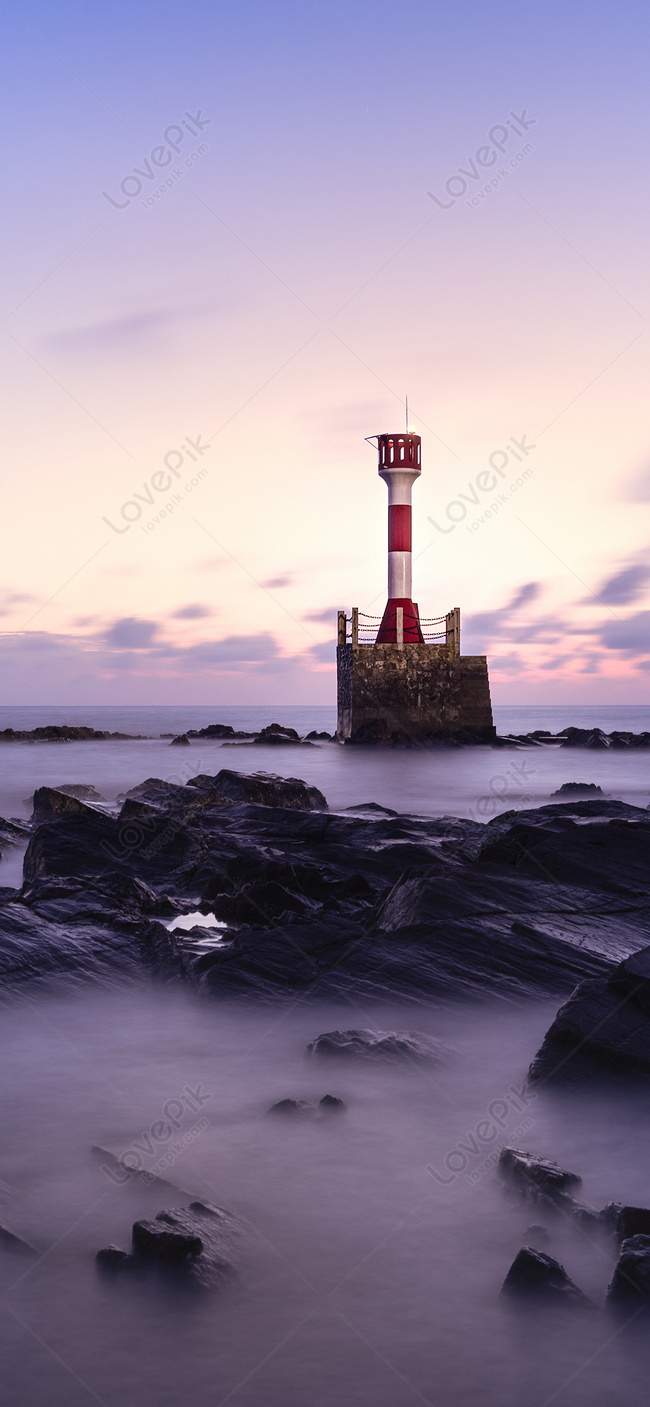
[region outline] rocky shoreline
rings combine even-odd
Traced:
[[[224,770],[192,778],[185,786],[152,778],[129,791],[117,816],[98,806],[92,786],[37,789],[31,825],[0,823],[0,845],[18,845],[28,837],[22,888],[0,890],[0,979],[5,995],[27,983],[118,982],[152,974],[159,980],[184,982],[210,996],[271,1003],[297,996],[339,999],[352,989],[367,1002],[397,999],[415,1004],[494,999],[509,1003],[553,997],[567,999],[531,1072],[536,1080],[568,1076],[586,1064],[639,1073],[650,1071],[650,976],[641,952],[650,943],[649,812],[602,796],[570,800],[495,817],[487,825],[466,819],[399,816],[373,803],[332,814],[322,793],[299,779]],[[181,923],[187,913],[196,915],[195,927]],[[589,1038],[590,1025],[598,1024],[599,1040]],[[637,967],[624,968],[633,953]]]
[[[223,769],[180,785],[152,777],[127,793],[118,815],[109,812],[90,783],[38,788],[31,823],[0,822],[0,849],[27,843],[22,888],[0,890],[0,989],[5,1001],[28,992],[152,981],[186,985],[214,1002],[280,1003],[355,998],[367,1004],[396,1001],[429,1008],[452,1003],[563,1001],[519,1093],[527,1103],[553,1087],[622,1080],[645,1097],[650,1077],[650,812],[568,784],[557,803],[498,816],[486,824],[457,818],[402,816],[373,802],[334,814],[320,791],[300,779]],[[503,1282],[502,1296],[511,1303],[591,1310],[596,1307],[545,1248],[554,1218],[601,1242],[614,1267],[605,1303],[611,1312],[637,1313],[650,1307],[650,1210],[613,1202],[598,1211],[575,1199],[581,1178],[542,1157],[506,1146],[496,1167],[505,1191],[543,1220],[530,1226]],[[222,1288],[236,1272],[241,1229],[228,1211],[188,1196],[187,1203],[134,1222],[131,1250],[110,1244],[98,1252],[97,1268],[105,1276],[151,1281],[158,1276],[200,1292]],[[456,1054],[441,1041],[418,1031],[354,1030],[325,1031],[310,1040],[304,1056],[330,1072],[346,1062],[451,1068]],[[316,1105],[289,1094],[267,1111],[276,1119],[314,1123],[351,1116],[342,1098],[327,1092]],[[134,1171],[108,1149],[96,1149],[121,1181]],[[6,1245],[32,1257],[38,1252],[6,1230]],[[152,1193],[183,1190],[154,1177]]]
[[[36,743],[51,742],[64,743],[84,741],[146,741],[169,740],[171,745],[190,745],[197,740],[212,740],[223,745],[311,746],[329,742],[338,742],[336,734],[314,730],[301,737],[294,728],[274,723],[258,731],[235,730],[232,726],[219,723],[177,734],[137,735],[106,731],[78,725],[46,725],[30,730],[0,729],[0,743],[25,742]],[[608,734],[601,729],[584,729],[568,727],[556,734],[540,729],[524,734],[497,735],[488,743],[483,737],[466,730],[416,741],[399,734],[369,743],[344,743],[348,747],[390,746],[409,747],[461,747],[466,746],[552,748],[578,748],[590,750],[630,750],[650,748],[650,732],[635,733],[617,729]]]

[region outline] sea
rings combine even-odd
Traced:
[[[3,1402],[20,1407],[340,1407],[646,1407],[650,1369],[648,1322],[612,1320],[603,1305],[615,1257],[612,1241],[507,1198],[498,1184],[494,1165],[504,1142],[550,1158],[583,1177],[582,1198],[589,1205],[649,1203],[650,1126],[645,1096],[591,1090],[526,1092],[524,1076],[559,1003],[489,1002],[468,1008],[366,1004],[353,990],[338,1004],[317,1005],[296,996],[264,1008],[203,998],[185,987],[146,982],[22,993],[0,1008],[0,1058],[5,1077],[0,1098],[0,1225],[36,1248],[31,1259],[11,1250],[0,1232]],[[39,784],[93,783],[110,806],[149,775],[180,781],[227,767],[302,777],[320,787],[334,811],[372,801],[412,814],[464,816],[487,822],[504,810],[544,805],[564,781],[596,782],[606,794],[646,807],[650,801],[650,753],[535,748],[363,749],[324,743],[306,749],[197,741],[171,751],[169,735],[221,721],[241,730],[278,722],[305,732],[335,729],[332,708],[258,707],[1,708],[0,729],[65,723],[146,735],[145,741],[0,744],[0,814],[26,817]],[[218,1292],[194,1297],[171,1285],[98,1274],[94,1254],[108,1243],[128,1247],[132,1222],[198,1198],[228,1209],[236,1219],[235,1274]],[[446,1042],[451,1058],[440,1068],[317,1066],[305,1058],[306,1046],[323,1030],[422,1030]],[[521,1308],[500,1297],[501,1284],[518,1249],[535,1238],[591,1299],[593,1308]],[[650,730],[650,708],[503,707],[494,710],[499,733],[578,726]],[[345,1100],[346,1112],[328,1119],[280,1120],[266,1115],[271,1104],[288,1097],[316,1103],[327,1093]],[[172,1185],[115,1179],[94,1146],[122,1155],[133,1150]],[[0,884],[20,884],[21,856],[6,852]],[[184,1110],[172,1141],[158,1142],[168,1108]],[[543,1220],[548,1240],[529,1229]]]

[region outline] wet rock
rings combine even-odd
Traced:
[[[581,1178],[549,1160],[537,1157],[517,1149],[506,1147],[500,1153],[498,1164],[498,1172],[504,1182],[519,1191],[527,1201],[534,1203],[550,1203],[555,1206],[562,1206],[569,1194],[581,1185]]]
[[[572,796],[594,797],[599,796],[605,796],[599,785],[591,783],[568,782],[561,785],[560,788],[551,794],[552,797],[561,797],[566,799]]]
[[[532,876],[551,884],[566,884],[622,897],[643,899],[647,908],[650,897],[650,874],[648,864],[650,821],[647,812],[620,802],[578,800],[571,803],[561,803],[521,812],[511,821],[498,816],[490,823],[489,830],[495,834],[481,848],[478,859],[481,864],[513,867],[520,876]]]
[[[628,1206],[622,1206],[618,1213],[615,1226],[616,1236],[619,1244],[640,1234],[650,1238],[650,1209]]]
[[[30,833],[30,828],[28,824],[24,822],[17,821],[0,818],[0,850],[11,849],[25,844],[29,837]]]
[[[284,778],[266,773],[247,775],[223,768],[214,779],[215,789],[230,800],[271,807],[304,810],[327,809],[326,799],[318,789],[297,778]]]
[[[186,735],[188,738],[225,739],[242,739],[249,738],[256,735],[253,733],[238,731],[234,730],[232,726],[218,723],[210,725],[198,730],[194,729],[188,729]]]
[[[647,1077],[650,1072],[650,947],[623,960],[609,978],[583,982],[558,1012],[530,1068],[529,1077],[532,1084],[551,1081],[572,1083],[595,1078],[599,1073],[632,1074]]]
[[[376,814],[382,816],[396,816],[400,813],[390,808],[386,807],[374,802],[362,803],[357,805],[344,808],[346,812],[365,814]]]
[[[90,803],[104,803],[105,799],[95,786],[90,784],[74,783],[66,783],[64,784],[59,784],[54,788],[57,792],[65,794]]]
[[[296,730],[290,727],[286,727],[277,723],[273,723],[261,730],[258,736],[261,739],[286,738],[295,741],[300,741],[300,737]]]
[[[50,725],[44,725],[31,730],[15,730],[11,728],[0,731],[0,742],[26,741],[31,742],[53,742],[98,741],[111,739],[126,740],[146,740],[146,735],[129,735],[124,733],[99,730],[84,726]]]
[[[582,747],[592,750],[602,750],[610,746],[610,740],[608,735],[604,733],[602,729],[598,728],[592,730],[569,727],[560,735],[563,747]]]
[[[639,1309],[650,1310],[650,1235],[638,1234],[623,1241],[619,1257],[607,1293],[607,1307],[628,1312]]]
[[[319,1102],[319,1109],[327,1113],[334,1113],[343,1112],[347,1107],[346,1103],[340,1098],[329,1095],[324,1095]]]
[[[614,1233],[621,1208],[621,1204],[612,1202],[607,1204],[603,1209],[597,1211],[579,1204],[575,1205],[571,1213],[571,1218],[575,1225],[586,1231],[602,1231],[610,1235]]]
[[[143,1221],[135,1222],[133,1229],[133,1243],[134,1253],[143,1257],[159,1260],[175,1265],[196,1259],[203,1250],[203,1243],[200,1236],[188,1231],[182,1226],[171,1226],[162,1221]]]
[[[338,1002],[353,988],[361,1000],[430,1002],[482,998],[489,992],[508,1002],[570,993],[583,978],[607,980],[616,962],[647,940],[650,899],[647,871],[648,813],[620,802],[575,800],[483,824],[453,818],[400,816],[376,805],[332,815],[322,794],[299,779],[226,770],[192,777],[186,786],[150,777],[128,793],[118,818],[55,788],[39,789],[37,813],[25,857],[21,895],[0,895],[0,971],[9,983],[36,975],[41,941],[45,971],[69,972],[72,980],[153,970],[166,980],[181,978],[207,992],[262,1001],[284,999],[296,992]],[[198,956],[154,919],[197,907],[238,928],[233,941]],[[24,948],[14,935],[27,932],[34,929]]]
[[[607,984],[609,989],[633,1000],[646,1016],[650,1016],[650,946],[623,960],[610,977]]]
[[[439,1062],[448,1057],[450,1053],[443,1043],[425,1034],[416,1032],[400,1032],[388,1033],[361,1029],[323,1033],[308,1045],[306,1054],[315,1059],[326,1058],[364,1060],[413,1064],[413,1062]]]
[[[268,1114],[284,1117],[294,1117],[314,1113],[314,1106],[306,1101],[285,1098],[269,1108]]]
[[[77,794],[77,790],[59,789],[44,786],[35,791],[33,799],[34,820],[39,820],[73,815],[80,816],[103,814],[98,812],[88,804],[88,798],[80,798]]]
[[[190,740],[186,734],[182,734],[173,738],[169,746],[183,747],[187,747],[191,746]]]
[[[554,1303],[593,1308],[592,1303],[570,1279],[562,1265],[556,1260],[533,1247],[525,1247],[520,1250],[508,1272],[501,1291],[502,1295],[517,1297],[549,1304]]]
[[[328,732],[324,731],[311,730],[305,737],[305,741],[333,741],[333,735],[330,735]]]
[[[113,1270],[143,1271],[156,1268],[206,1290],[220,1285],[234,1270],[230,1252],[237,1226],[236,1220],[223,1210],[200,1201],[193,1201],[189,1207],[160,1212],[155,1219],[137,1221],[133,1226],[131,1255],[113,1246],[100,1250],[97,1259],[101,1267]]]

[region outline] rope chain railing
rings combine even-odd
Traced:
[[[450,617],[452,613],[438,617],[420,618],[420,624],[425,643],[449,643],[450,626]],[[373,615],[358,610],[357,617],[358,643],[363,644],[375,644],[379,624],[383,617]],[[352,643],[352,625],[353,617],[345,615],[345,637],[346,643]],[[441,627],[436,631],[435,626]]]

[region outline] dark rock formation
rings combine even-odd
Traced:
[[[535,1205],[547,1212],[561,1213],[577,1227],[589,1233],[601,1232],[610,1235],[614,1232],[620,1210],[620,1203],[611,1203],[600,1210],[592,1209],[577,1201],[572,1194],[581,1184],[580,1177],[561,1168],[555,1163],[512,1148],[506,1148],[501,1151],[498,1166],[498,1172],[506,1189],[517,1194],[525,1203]]]
[[[501,1294],[549,1304],[563,1304],[592,1309],[592,1303],[570,1279],[561,1263],[533,1247],[524,1247],[518,1253],[506,1276]]]
[[[302,810],[327,809],[326,799],[318,789],[297,778],[282,778],[266,773],[258,773],[248,776],[238,772],[222,769],[213,780],[216,792],[233,801],[250,803],[263,806]],[[193,784],[199,783],[199,778],[195,778]]]
[[[42,742],[98,741],[115,739],[120,740],[146,740],[146,735],[129,735],[124,733],[99,730],[84,726],[46,725],[30,730],[16,730],[9,728],[0,731],[0,742]]]
[[[155,1268],[195,1286],[205,1289],[215,1288],[231,1275],[234,1267],[230,1258],[230,1249],[236,1224],[235,1219],[223,1210],[195,1200],[190,1207],[161,1212],[154,1220],[138,1220],[133,1226],[131,1255],[114,1245],[98,1251],[97,1262],[101,1269],[121,1272]]]
[[[574,796],[592,797],[603,796],[604,794],[600,786],[596,784],[592,783],[566,782],[559,787],[561,788],[550,794],[554,797],[560,797],[567,800]]]
[[[603,1072],[650,1075],[650,946],[624,960],[609,977],[582,982],[560,1010],[530,1068],[529,1075],[531,1083],[554,1081],[574,1082]]]
[[[329,1095],[325,1095],[319,1102],[319,1108],[327,1113],[334,1113],[343,1112],[347,1107],[346,1103],[342,1099]]]
[[[292,1117],[314,1113],[314,1106],[305,1101],[286,1098],[269,1107],[268,1114],[277,1115],[284,1117]]]
[[[498,1165],[499,1174],[505,1183],[520,1192],[526,1201],[533,1203],[548,1203],[558,1206],[563,1206],[567,1194],[577,1189],[581,1184],[581,1178],[577,1175],[562,1169],[554,1162],[536,1157],[520,1150],[507,1147],[501,1150]]]
[[[497,745],[559,746],[574,748],[586,748],[590,750],[602,750],[610,747],[616,749],[650,747],[650,732],[646,731],[638,734],[620,730],[615,730],[608,734],[601,729],[582,729],[575,727],[568,727],[558,734],[552,734],[546,730],[535,730],[527,734],[499,736],[495,741]]]
[[[0,817],[0,853],[6,849],[12,849],[24,844],[28,839],[30,832],[30,828],[27,823],[17,820],[6,820]]]
[[[334,741],[333,735],[331,735],[325,731],[312,730],[305,736],[305,741]]]
[[[309,1044],[306,1053],[313,1058],[357,1059],[385,1062],[409,1063],[418,1062],[439,1062],[447,1058],[450,1053],[443,1043],[422,1033],[414,1032],[387,1033],[361,1029],[353,1029],[345,1031],[333,1031],[322,1034]]]
[[[186,734],[182,734],[173,738],[169,746],[178,746],[187,747],[191,746],[190,740]]]
[[[650,868],[648,862],[650,839],[650,817],[646,811],[615,801],[601,800],[544,806],[534,811],[520,811],[515,818],[495,817],[487,826],[493,836],[482,847],[478,858],[481,863],[510,867],[520,874],[559,884],[568,884],[632,899],[650,900]]]
[[[194,738],[201,738],[221,740],[222,739],[244,739],[254,737],[254,733],[235,731],[230,725],[218,724],[213,724],[199,730],[193,729],[187,730],[186,736],[191,739]]]
[[[650,1235],[638,1234],[623,1241],[619,1257],[607,1294],[607,1307],[628,1313],[639,1310],[650,1311]]]
[[[620,1245],[624,1241],[641,1234],[650,1238],[650,1209],[627,1206],[622,1206],[619,1210],[615,1228],[617,1239]]]
[[[93,785],[76,783],[66,783],[57,785],[54,789],[56,791],[90,803],[102,803],[106,800]]]
[[[360,1000],[403,998],[417,1003],[495,995],[507,1001],[567,996],[585,978],[606,987],[617,963],[648,943],[650,903],[646,856],[650,818],[645,811],[609,800],[578,801],[500,817],[488,825],[460,819],[400,816],[369,802],[344,814],[330,814],[322,793],[298,779],[223,769],[214,776],[201,773],[184,786],[151,777],[129,792],[118,816],[54,787],[38,789],[21,893],[0,893],[0,971],[4,987],[45,974],[90,981],[154,971],[166,980],[179,976],[209,993],[262,1000],[285,999],[298,992],[339,1000],[353,987]],[[182,933],[170,933],[158,920],[198,908],[238,931],[201,955]],[[644,1021],[641,988],[630,1001]],[[636,989],[640,974],[630,968]]]
[[[255,739],[255,743],[266,744],[275,744],[300,743],[300,738],[297,730],[274,723],[261,730]]]

